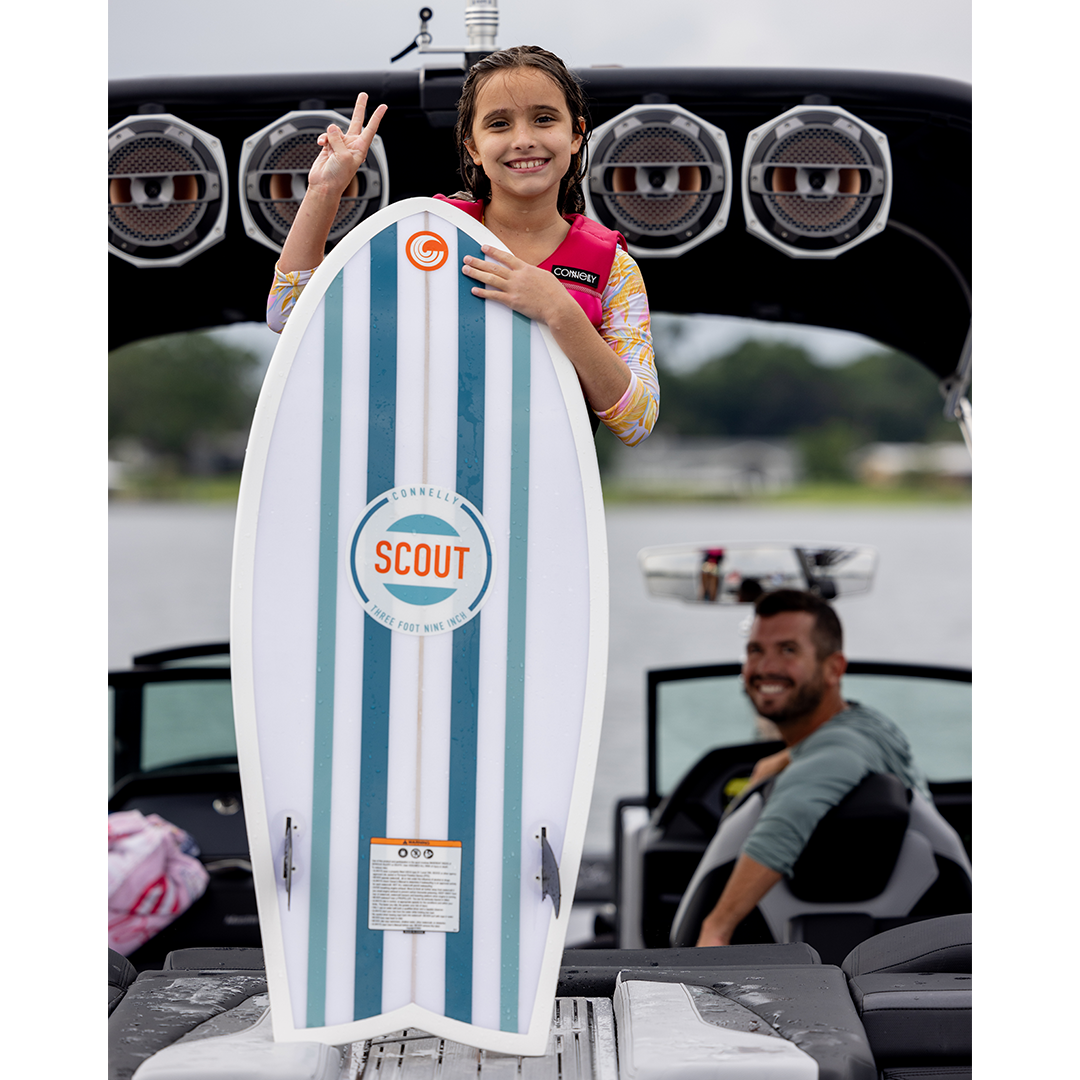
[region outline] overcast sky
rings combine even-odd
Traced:
[[[743,4],[693,0],[501,0],[497,45],[539,44],[558,53],[572,67],[617,63],[626,66],[706,65],[823,67],[911,72],[972,81],[970,0],[831,0],[827,4],[805,0],[755,0]],[[109,78],[166,75],[379,70],[416,35],[421,4],[394,0],[187,0],[182,6],[149,4],[144,0],[110,0]],[[464,0],[431,0],[434,46],[464,45]],[[422,62],[415,52],[398,65],[417,68]]]

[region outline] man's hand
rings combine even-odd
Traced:
[[[730,944],[731,931],[713,918],[711,913],[704,921],[699,932],[699,937],[696,943],[696,947],[708,947],[725,946]]]
[[[743,853],[739,858],[716,906],[703,922],[696,946],[716,946],[729,944],[736,927],[782,876]]]

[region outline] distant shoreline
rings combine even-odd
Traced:
[[[754,505],[897,505],[930,504],[971,505],[972,495],[970,484],[930,480],[882,485],[834,482],[806,482],[775,492],[763,492],[748,496],[710,493],[671,485],[662,490],[610,480],[603,483],[604,500],[611,505],[684,503]],[[110,502],[191,502],[216,504],[236,502],[239,490],[239,474],[230,474],[216,477],[152,476],[132,478],[126,488],[109,491]]]

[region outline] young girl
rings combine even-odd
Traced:
[[[456,134],[462,176],[468,190],[449,200],[482,222],[517,255],[492,246],[483,246],[484,261],[465,256],[461,271],[476,282],[472,294],[504,304],[528,317],[544,322],[577,371],[586,400],[600,421],[627,445],[635,445],[649,435],[658,414],[659,391],[651,341],[647,298],[639,269],[625,249],[623,237],[580,215],[584,202],[581,186],[585,171],[586,108],[580,87],[558,56],[532,45],[495,52],[471,67],[459,101]],[[381,104],[364,127],[367,94],[360,94],[347,132],[332,124],[318,140],[322,149],[310,171],[307,190],[278,262],[266,320],[279,333],[300,292],[321,260],[341,196],[364,159],[387,107]]]

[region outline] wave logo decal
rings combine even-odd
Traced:
[[[490,594],[495,568],[495,556],[488,529],[478,509],[460,494],[448,489],[422,484],[397,486],[381,494],[367,506],[354,527],[349,550],[349,570],[354,593],[369,616],[394,630],[419,636],[448,632],[474,618]]]
[[[405,248],[407,257],[412,264],[419,269],[427,271],[436,271],[446,263],[449,253],[448,245],[444,238],[436,233],[428,231],[420,231],[409,237]]]

